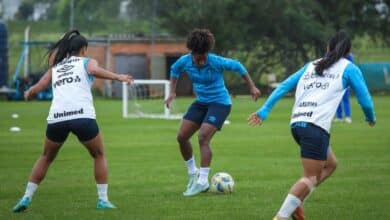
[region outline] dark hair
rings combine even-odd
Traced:
[[[187,42],[186,45],[189,50],[193,53],[198,54],[204,54],[208,52],[213,48],[215,40],[213,34],[207,29],[193,29],[189,34],[187,38]]]
[[[83,47],[88,47],[88,42],[86,38],[82,36],[78,30],[73,30],[66,32],[62,38],[49,48],[49,49],[48,53],[49,59],[51,55],[55,54],[54,60],[51,66],[54,66],[60,62],[65,58],[72,55],[78,54]]]
[[[334,36],[329,40],[328,45],[328,50],[324,57],[322,57],[319,61],[315,63],[315,70],[317,75],[321,76],[323,75],[323,71],[331,66],[335,63],[342,57],[344,57],[350,53],[351,47],[351,41],[349,37],[345,31],[338,31],[335,36]]]

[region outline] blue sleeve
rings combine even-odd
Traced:
[[[233,71],[239,73],[240,76],[247,74],[247,70],[246,69],[239,61],[232,59],[223,57],[219,57],[218,61],[223,72],[224,71]]]
[[[88,72],[87,67],[88,63],[90,60],[91,59],[87,57],[85,58],[84,58],[83,62],[85,70],[86,71],[88,75],[88,79],[90,83],[93,83],[94,79],[94,76],[90,73]]]
[[[185,62],[186,57],[184,56],[180,57],[171,67],[170,72],[170,78],[179,78],[180,74],[182,73],[184,68]]]
[[[83,61],[84,67],[87,73],[90,74],[87,69],[88,62],[90,61],[90,58],[87,57],[83,59]]]
[[[373,101],[369,92],[362,74],[359,68],[355,65],[351,63],[346,67],[346,68],[343,75],[343,87],[346,88],[349,86],[353,89],[356,95],[358,102],[360,105],[368,122],[374,122],[376,121]]]
[[[306,70],[308,66],[308,64],[305,65],[305,66],[282,82],[272,93],[268,98],[261,108],[257,111],[258,116],[264,121],[268,116],[273,107],[277,102],[280,99],[287,93],[293,89],[297,86],[299,80]]]

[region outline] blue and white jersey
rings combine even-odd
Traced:
[[[291,123],[301,121],[306,122],[310,122],[330,132],[331,123],[339,103],[348,85],[353,89],[365,115],[366,121],[375,122],[374,106],[370,95],[361,72],[358,67],[346,59],[342,58],[323,72],[323,76],[318,76],[315,72],[315,61],[311,62],[303,67],[297,72],[281,83],[278,88],[274,91],[257,113],[262,120],[266,119],[269,113],[278,100],[291,90],[296,87],[295,102],[292,112],[291,119]]]
[[[197,97],[197,101],[204,103],[217,103],[227,105],[231,105],[231,101],[230,96],[224,82],[224,77],[223,75],[224,71],[233,71],[239,73],[240,76],[244,76],[248,72],[245,68],[239,61],[223,57],[210,53],[209,52],[205,65],[199,68],[193,61],[191,54],[187,54],[182,56],[172,65],[170,73],[170,78],[179,78],[180,74],[186,72],[192,81],[194,90]]]
[[[93,79],[92,75],[88,73],[86,68],[89,58],[72,56],[65,59],[52,68],[52,82],[53,98],[47,120],[49,124],[69,120],[80,118],[88,118],[95,119],[96,117],[91,90]]]

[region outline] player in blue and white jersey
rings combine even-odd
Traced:
[[[375,125],[376,120],[374,110],[374,106],[370,95],[361,72],[357,66],[345,58],[350,52],[351,46],[351,41],[345,32],[339,31],[328,43],[328,50],[324,57],[309,63],[303,67],[284,81],[278,87],[270,96],[259,110],[251,114],[248,119],[249,125],[261,125],[267,118],[271,110],[278,100],[283,97],[286,93],[296,88],[295,99],[295,103],[292,112],[290,125],[293,137],[300,146],[301,158],[303,166],[303,176],[293,185],[274,220],[288,219],[293,213],[293,217],[300,220],[304,219],[301,204],[315,188],[333,173],[337,166],[336,158],[329,145],[331,120],[332,121],[338,105],[347,88],[351,87],[354,91],[364,113],[366,120],[370,126]]]
[[[209,188],[208,177],[212,155],[210,147],[210,142],[216,131],[221,130],[224,122],[228,116],[231,110],[231,101],[229,93],[224,82],[224,71],[231,71],[236,72],[247,82],[252,99],[257,100],[260,93],[251,79],[244,66],[238,61],[232,59],[219,56],[209,52],[212,48],[214,44],[214,36],[209,30],[203,29],[195,29],[188,35],[187,42],[187,47],[191,52],[180,57],[171,67],[170,78],[171,89],[169,97],[166,101],[168,108],[176,95],[175,91],[178,78],[182,73],[186,73],[192,81],[194,90],[196,94],[196,101],[192,103],[187,112],[184,116],[177,136],[177,140],[180,146],[181,153],[187,167],[189,178],[186,190],[183,196],[191,196],[207,190]],[[197,168],[193,154],[192,146],[189,140],[198,129],[198,140],[201,158],[200,169]]]
[[[44,143],[44,149],[42,154],[33,167],[26,189],[25,194],[12,210],[15,212],[22,212],[28,208],[34,193],[41,182],[44,178],[51,164],[70,133],[75,134],[80,142],[85,146],[94,160],[94,172],[97,185],[98,197],[97,209],[110,209],[116,207],[108,200],[107,191],[108,186],[107,182],[108,176],[107,164],[104,152],[103,142],[96,121],[96,117],[91,90],[92,82],[94,77],[131,83],[133,78],[129,75],[121,74],[116,74],[99,67],[97,61],[86,57],[88,44],[87,39],[81,35],[77,30],[73,30],[66,33],[54,46],[49,52],[49,69],[38,83],[25,92],[26,101],[44,89],[51,83],[53,91],[53,97],[47,121],[46,137]]]

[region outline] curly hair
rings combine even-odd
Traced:
[[[193,53],[198,54],[204,54],[210,51],[213,47],[215,42],[214,35],[207,29],[193,29],[189,34],[187,38],[187,42],[186,45],[189,50]]]

